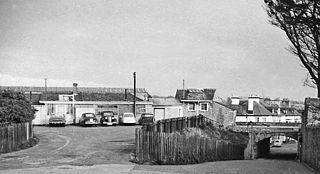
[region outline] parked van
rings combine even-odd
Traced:
[[[120,123],[123,124],[136,124],[136,119],[133,113],[123,113],[120,117]]]

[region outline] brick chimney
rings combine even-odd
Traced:
[[[259,103],[260,99],[261,98],[257,95],[250,95],[248,98],[248,111],[253,111],[254,106],[254,102],[255,102]]]
[[[232,96],[231,99],[231,104],[234,105],[239,105],[240,101],[240,97],[236,96]]]
[[[73,83],[73,94],[77,94],[78,92],[78,84],[77,83]]]

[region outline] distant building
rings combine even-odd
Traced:
[[[153,105],[153,112],[156,120],[166,119],[173,118],[183,117],[183,105],[175,98],[165,98],[161,97],[163,98],[153,98],[149,100],[152,101]]]
[[[25,93],[26,98],[30,100],[37,111],[35,115],[35,118],[32,123],[36,125],[48,124],[48,121],[51,115],[62,115],[66,117],[67,124],[78,123],[82,113],[89,112],[95,113],[99,117],[101,111],[113,111],[117,114],[120,115],[125,112],[133,112],[133,89],[119,88],[90,88],[78,87],[76,83],[71,87],[32,87],[10,86],[1,86],[0,90],[10,90]],[[151,97],[149,93],[143,88],[138,88],[136,98],[136,109],[137,117],[139,117],[141,113],[148,112],[152,113],[152,104],[149,100]]]
[[[301,117],[302,113],[295,107],[294,108],[289,99],[284,99],[282,100],[278,98],[274,99],[266,98],[262,98],[256,95],[252,95],[246,99],[242,99],[239,97],[231,97],[231,102],[228,106],[236,110],[237,112],[235,121],[238,122],[284,122],[282,123],[289,122],[301,122]]]
[[[178,89],[176,92],[175,98],[182,104],[183,108],[183,116],[188,117],[198,115],[203,115],[206,117],[211,119],[216,122],[217,125],[222,126],[226,126],[234,124],[235,110],[219,102],[214,101],[214,97],[216,89]]]

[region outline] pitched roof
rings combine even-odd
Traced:
[[[73,91],[73,87],[46,87],[48,88],[43,87],[39,87],[21,86],[0,86],[0,91],[5,90],[9,90],[19,92],[33,91],[34,92],[46,92],[44,91],[51,92],[64,92],[68,91],[71,92]],[[126,91],[129,93],[133,93],[133,89],[131,88],[115,88],[95,87],[78,87],[77,90],[79,92],[99,93],[125,93]],[[145,88],[136,88],[136,93],[148,93]]]
[[[236,111],[237,109],[237,115],[247,115],[260,116],[265,116],[272,115],[272,113],[261,104],[256,102],[254,102],[253,109],[253,113],[248,114],[248,101],[241,101],[239,105],[230,105],[230,107],[235,109]]]
[[[178,89],[176,93],[176,94],[175,98],[179,100],[179,101],[184,100],[213,100],[216,89],[188,89],[182,90],[184,89]]]
[[[178,106],[182,104],[175,98],[151,98],[153,99],[149,99],[153,102],[153,105],[160,106]]]
[[[127,96],[123,93],[94,93],[80,92],[76,95],[75,96],[75,100],[78,101],[133,101],[133,95],[131,94],[127,94]],[[48,92],[41,94],[40,100],[43,101],[58,101],[59,99],[59,95],[69,95],[73,93],[61,92]],[[137,101],[143,101],[142,99],[136,98]]]
[[[78,92],[74,99],[77,101],[133,101],[133,89],[119,88],[84,88],[82,87],[77,90]],[[9,90],[17,92],[24,92],[27,98],[30,97],[29,91],[32,95],[31,99],[33,104],[39,103],[39,101],[59,101],[59,95],[70,95],[74,92],[72,87],[48,87],[46,93],[44,87],[33,87],[11,86],[0,86],[0,91],[5,90]],[[142,88],[138,88],[137,91],[136,101],[143,101],[147,98],[151,98],[151,96],[146,90]],[[33,95],[36,91],[37,95]]]

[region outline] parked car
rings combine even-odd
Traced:
[[[116,114],[112,111],[102,111],[101,113],[101,117],[100,121],[101,125],[115,125],[119,122],[117,122]]]
[[[141,116],[138,121],[138,124],[142,125],[146,125],[155,123],[155,118],[153,114],[149,113],[142,113]]]
[[[89,125],[92,126],[96,126],[98,125],[98,121],[94,113],[83,113],[81,116],[80,120],[79,121],[79,125],[81,126],[85,126]]]
[[[133,113],[123,113],[120,117],[120,123],[123,124],[136,124],[136,119]]]
[[[282,145],[282,144],[281,140],[274,140],[272,144],[272,147],[281,147]]]
[[[49,119],[49,126],[62,126],[64,127],[66,123],[66,120],[64,115],[51,115]]]

